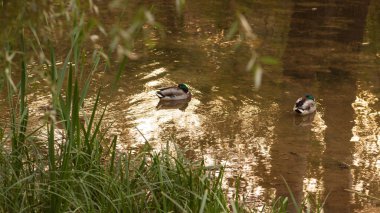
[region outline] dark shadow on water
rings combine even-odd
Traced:
[[[190,100],[186,100],[188,99],[184,100],[168,101],[159,101],[156,107],[156,109],[160,110],[165,109],[178,109],[182,111],[186,111],[184,110],[188,107],[189,103]]]
[[[291,18],[290,30],[288,36],[287,47],[285,51],[283,59],[284,63],[284,74],[300,78],[314,78],[317,71],[326,72],[328,64],[343,64],[348,58],[337,57],[341,51],[345,51],[356,52],[360,49],[363,38],[369,4],[369,0],[358,1],[348,0],[327,1],[327,0],[306,0],[295,2],[294,11]],[[340,60],[333,62],[336,59]]]
[[[324,173],[323,175],[325,191],[325,197],[330,192],[325,208],[329,212],[351,212],[352,210],[350,204],[351,195],[344,189],[350,189],[352,185],[352,177],[349,169],[343,169],[341,165],[348,165],[352,164],[353,153],[353,145],[350,141],[352,134],[354,111],[350,105],[355,101],[356,89],[356,80],[352,76],[338,72],[334,72],[330,73],[318,73],[318,80],[321,86],[321,95],[325,108],[325,112],[324,119],[328,127],[325,134],[326,149],[323,155],[323,161]],[[349,91],[344,94],[340,91]],[[333,164],[329,162],[337,162]]]
[[[293,124],[298,127],[311,127],[314,120],[315,116],[316,113],[314,111],[314,113],[307,115],[304,116],[300,115],[295,115],[293,119]]]

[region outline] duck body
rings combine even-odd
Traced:
[[[306,95],[303,97],[298,98],[293,108],[293,112],[294,111],[298,114],[303,115],[307,115],[315,112],[316,111],[316,107],[315,98],[311,95]]]
[[[182,100],[191,99],[191,93],[188,88],[186,84],[178,84],[177,88],[176,86],[164,88],[159,89],[156,93],[156,94],[160,99],[160,101],[175,101]]]

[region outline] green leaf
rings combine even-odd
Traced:
[[[232,23],[231,27],[230,27],[226,36],[227,41],[228,40],[232,39],[233,36],[237,33],[238,29],[238,21],[236,21]]]
[[[279,60],[273,57],[269,56],[261,56],[259,59],[260,62],[267,65],[275,65],[279,64]]]

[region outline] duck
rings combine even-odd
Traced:
[[[316,106],[315,99],[312,95],[308,94],[307,94],[303,97],[301,97],[297,99],[295,104],[293,108],[293,112],[294,111],[298,114],[303,115],[307,115],[315,112],[316,110]]]
[[[191,99],[191,93],[187,85],[183,83],[181,83],[176,86],[168,87],[159,89],[156,93],[156,94],[160,99],[160,101],[170,101],[187,100]]]

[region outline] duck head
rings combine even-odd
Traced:
[[[314,102],[315,99],[312,95],[308,94],[306,94],[305,97],[307,100],[313,100]]]
[[[182,89],[185,93],[188,93],[189,89],[187,85],[183,83],[179,84],[178,83],[178,88]]]

